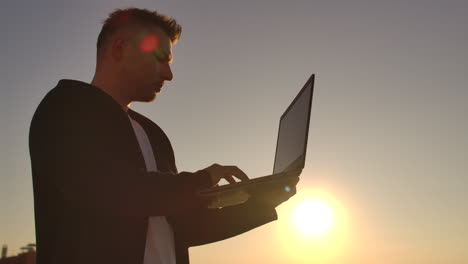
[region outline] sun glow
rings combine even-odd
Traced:
[[[338,259],[346,251],[348,238],[348,217],[341,201],[339,201],[335,195],[323,189],[310,189],[306,190],[302,189],[291,200],[278,210],[279,215],[278,238],[284,250],[285,258],[292,263],[321,263],[332,262]]]
[[[326,234],[332,226],[334,222],[334,216],[333,209],[326,203],[320,200],[316,199],[306,199],[301,202],[294,210],[293,216],[293,220],[295,225],[304,235],[309,236],[321,236]]]

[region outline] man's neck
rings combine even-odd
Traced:
[[[128,113],[128,106],[131,104],[125,98],[125,96],[120,93],[118,87],[115,86],[99,80],[99,79],[95,77],[92,81],[91,84],[96,87],[100,89],[109,95],[121,106],[124,111]]]

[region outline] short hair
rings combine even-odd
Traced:
[[[168,35],[172,43],[175,44],[180,38],[182,28],[176,21],[174,18],[158,13],[155,11],[150,11],[146,9],[132,8],[127,8],[125,9],[117,9],[108,15],[110,16],[103,21],[103,25],[97,40],[97,51],[98,57],[109,38],[115,33],[115,32],[127,26],[158,26]]]

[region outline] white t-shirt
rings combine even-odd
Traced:
[[[148,227],[144,257],[144,264],[176,264],[174,237],[173,231],[171,227],[168,223],[165,216],[149,216]],[[145,160],[147,171],[157,171],[157,165],[151,145],[147,135],[144,130],[138,122],[134,120],[128,115],[132,125]]]

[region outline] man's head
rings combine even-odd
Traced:
[[[170,67],[172,60],[172,45],[178,41],[181,33],[181,26],[172,18],[145,9],[129,8],[127,9],[117,9],[105,20],[97,41],[97,61],[96,74],[92,83],[102,86],[116,98],[121,103],[129,103],[133,101],[149,102],[153,100],[165,81],[170,81],[173,76]]]

